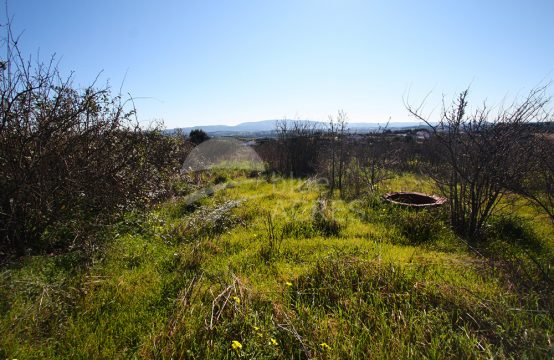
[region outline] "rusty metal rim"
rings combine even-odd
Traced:
[[[419,208],[431,207],[435,207],[443,205],[447,200],[446,198],[435,195],[416,192],[392,192],[384,195],[383,200],[387,201],[394,204],[403,206]],[[425,203],[421,204],[409,203],[398,201],[391,199],[391,196],[397,195],[413,195],[428,198],[433,200],[433,202]]]

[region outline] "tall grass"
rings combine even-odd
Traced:
[[[22,258],[0,268],[0,358],[208,358],[221,359],[246,358],[266,359],[285,358],[548,358],[553,356],[554,310],[551,282],[552,245],[530,220],[514,216],[495,219],[488,230],[489,246],[473,250],[452,234],[440,213],[405,211],[373,199],[350,201],[320,198],[321,189],[300,180],[275,178],[272,182],[241,177],[234,186],[224,186],[192,207],[181,199],[171,200],[147,214],[130,213],[106,235],[106,248],[98,249],[92,261],[87,262],[77,253]],[[408,176],[405,183],[398,177],[388,184],[414,186],[414,177]]]

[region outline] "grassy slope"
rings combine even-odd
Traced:
[[[242,179],[193,207],[182,200],[165,203],[144,219],[133,214],[113,231],[113,238],[90,267],[82,267],[79,255],[29,257],[0,270],[0,358],[111,358],[115,357],[200,358],[293,358],[372,358],[427,357],[431,358],[552,357],[552,294],[539,290],[552,262],[552,227],[521,204],[510,205],[505,211],[516,211],[533,224],[535,231],[501,220],[496,241],[491,242],[490,251],[502,249],[500,259],[475,255],[444,226],[441,213],[416,213],[403,211],[369,200],[348,202],[333,199],[325,210],[328,222],[331,212],[342,228],[338,235],[314,225],[314,207],[323,190],[314,181]],[[430,183],[413,176],[404,176],[386,183],[392,190],[432,190]],[[515,234],[535,242],[523,249],[501,238]],[[508,255],[515,266],[496,266]],[[533,261],[515,261],[523,254],[534,254]],[[540,271],[528,270],[537,263]],[[517,279],[528,275],[528,283]]]

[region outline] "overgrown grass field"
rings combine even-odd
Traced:
[[[105,233],[105,246],[96,250],[91,260],[79,252],[24,257],[3,266],[0,271],[0,358],[158,358],[162,359],[307,358],[329,359],[406,358],[552,358],[554,354],[554,302],[552,279],[554,229],[547,219],[518,199],[507,199],[487,230],[487,243],[471,247],[448,228],[445,210],[420,211],[406,210],[383,203],[376,195],[345,202],[314,179],[286,179],[277,177],[219,176],[211,175],[211,189],[167,201],[146,214],[129,213],[125,219]],[[384,183],[379,191],[398,190],[434,191],[431,181],[406,173]],[[184,186],[183,195],[195,189]]]

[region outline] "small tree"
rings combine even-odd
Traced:
[[[343,183],[344,169],[346,161],[347,153],[346,149],[349,131],[348,126],[348,117],[346,113],[342,110],[340,110],[337,115],[336,121],[337,129],[337,135],[339,144],[338,149],[338,187],[341,192],[342,197]]]
[[[529,124],[542,121],[549,115],[546,106],[549,100],[544,93],[545,88],[534,89],[523,101],[501,109],[494,115],[485,104],[472,113],[468,113],[468,90],[463,91],[449,109],[443,105],[440,120],[435,124],[421,113],[420,109],[407,105],[407,109],[411,114],[431,127],[438,150],[438,160],[430,169],[429,173],[449,200],[451,222],[454,229],[460,234],[470,240],[479,239],[486,222],[494,211],[500,200],[509,189],[509,184],[518,182],[529,170],[534,158],[536,141],[535,128]]]
[[[302,120],[285,120],[277,121],[275,125],[275,130],[277,134],[278,147],[279,158],[278,165],[276,170],[286,175],[297,176],[304,176],[314,174],[316,165],[318,149],[318,142],[321,132],[320,126],[317,122]]]
[[[197,145],[209,139],[208,135],[204,130],[200,129],[193,129],[192,131],[191,129],[189,136],[190,142],[196,145]]]
[[[330,140],[328,148],[328,155],[330,158],[323,161],[325,163],[329,162],[329,180],[330,192],[333,193],[335,188],[336,170],[336,157],[337,149],[336,151],[337,145],[336,147],[337,139],[337,126],[333,116],[329,115],[329,121],[327,130],[327,134]]]
[[[332,193],[336,187],[342,192],[343,184],[344,170],[347,160],[347,144],[349,128],[348,127],[348,116],[343,110],[339,110],[336,117],[329,116],[329,121],[327,130],[327,134],[329,138],[329,143],[328,156],[331,156],[328,160],[330,168],[329,176],[330,189]]]

